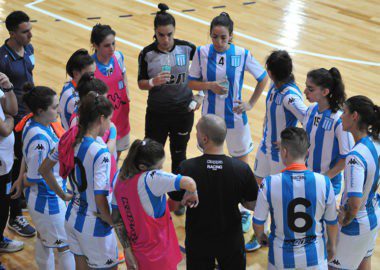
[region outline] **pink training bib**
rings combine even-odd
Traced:
[[[118,179],[114,188],[114,193],[120,213],[124,222],[134,255],[137,260],[138,266],[140,270],[153,270],[158,269],[175,270],[182,258],[179,247],[179,245],[174,226],[171,218],[169,209],[167,204],[164,216],[157,218],[149,216],[145,211],[141,203],[138,193],[138,181],[141,173],[130,179],[124,180]]]
[[[112,57],[114,61],[114,72],[109,76],[104,76],[101,72],[96,65],[95,77],[101,80],[106,83],[109,88],[109,93],[108,91],[107,97],[113,105],[114,109],[113,115],[111,120],[115,125],[117,129],[117,140],[123,137],[130,133],[129,113],[130,109],[129,104],[129,100],[127,96],[126,90],[126,86],[124,82],[124,78],[116,57],[114,54]]]

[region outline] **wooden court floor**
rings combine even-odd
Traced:
[[[355,1],[351,0],[260,0],[256,1],[240,0],[235,1],[197,0],[187,1],[166,1],[176,19],[177,24],[175,37],[193,42],[196,46],[211,43],[208,32],[211,19],[222,11],[227,11],[235,22],[234,43],[250,50],[255,58],[262,64],[270,52],[276,48],[285,48],[290,51],[294,62],[296,80],[302,90],[304,88],[305,76],[309,70],[321,67],[329,68],[336,67],[341,71],[349,95],[362,94],[374,99],[375,103],[380,104],[378,85],[380,73],[380,5],[378,0]],[[3,22],[7,14],[14,10],[23,10],[28,13],[33,21],[33,36],[32,43],[35,49],[36,65],[34,72],[35,83],[39,85],[47,85],[60,92],[63,84],[67,79],[65,72],[65,65],[68,58],[77,48],[85,48],[91,50],[90,41],[90,30],[95,23],[110,24],[117,33],[117,49],[124,53],[131,96],[131,112],[130,117],[132,139],[144,137],[144,122],[147,94],[137,88],[137,57],[140,50],[152,42],[153,30],[153,17],[158,1],[148,0],[115,0],[111,1],[89,0],[41,0],[33,2],[29,0],[0,0],[0,37],[3,41],[8,35]],[[34,239],[23,239],[26,248],[20,252],[12,254],[0,254],[0,259],[8,269],[37,269],[34,259]],[[264,111],[264,96],[248,114],[253,139],[256,147],[261,139]],[[267,249],[262,249],[247,255],[247,269],[265,269],[267,262]],[[251,76],[247,73],[243,93],[243,99],[248,100],[255,83]],[[184,218],[173,217],[181,245],[184,239]],[[200,155],[196,147],[194,132],[188,146],[188,157]],[[372,260],[373,269],[380,268],[379,239]],[[164,167],[170,170],[170,153]],[[18,239],[18,237],[6,230],[5,235]],[[250,165],[253,166],[255,151],[250,156]],[[185,269],[184,260],[178,269]],[[199,118],[199,110],[195,118]],[[120,269],[126,269],[124,264]],[[250,234],[246,234],[247,241]]]

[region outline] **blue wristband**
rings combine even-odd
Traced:
[[[115,127],[113,125],[110,129],[109,139],[111,140],[112,139],[116,139],[117,133],[117,131]]]

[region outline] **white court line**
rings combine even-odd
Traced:
[[[239,36],[252,41],[277,49],[286,49],[288,52],[312,56],[322,58],[341,61],[354,63],[373,66],[380,66],[380,62],[373,62],[354,59],[328,55],[301,50],[289,48],[268,42],[269,41],[262,40],[234,30],[234,35]],[[170,13],[180,16],[199,23],[205,25],[209,26],[210,24],[209,22],[183,13],[172,9],[170,9]],[[148,1],[142,0],[134,0],[140,3],[157,9],[157,4],[152,3]]]
[[[31,9],[44,14],[51,17],[55,18],[81,28],[90,31],[92,30],[92,27],[87,26],[83,24],[76,22],[72,20],[56,14],[35,6],[37,4],[46,1],[44,0],[39,0],[35,1],[25,5],[25,6]],[[119,42],[140,50],[142,50],[143,48],[144,47],[134,43],[118,37],[115,39]],[[245,88],[253,92],[255,88],[247,85],[243,83],[243,88]],[[262,95],[266,96],[268,92],[264,91],[263,91]]]

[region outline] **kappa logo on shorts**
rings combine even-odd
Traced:
[[[339,261],[340,260],[335,259],[330,263],[337,265],[341,265]]]
[[[58,239],[57,239],[54,244],[56,245],[60,245],[64,243],[62,240]]]
[[[231,66],[234,67],[239,67],[241,64],[241,55],[232,55],[231,58]]]
[[[186,55],[184,54],[177,54],[175,55],[176,59],[176,65],[179,66],[185,66],[186,64]]]
[[[44,150],[44,146],[42,144],[38,144],[35,149],[36,150]]]
[[[108,259],[105,264],[108,265],[110,265],[114,263],[115,262],[111,259]]]

